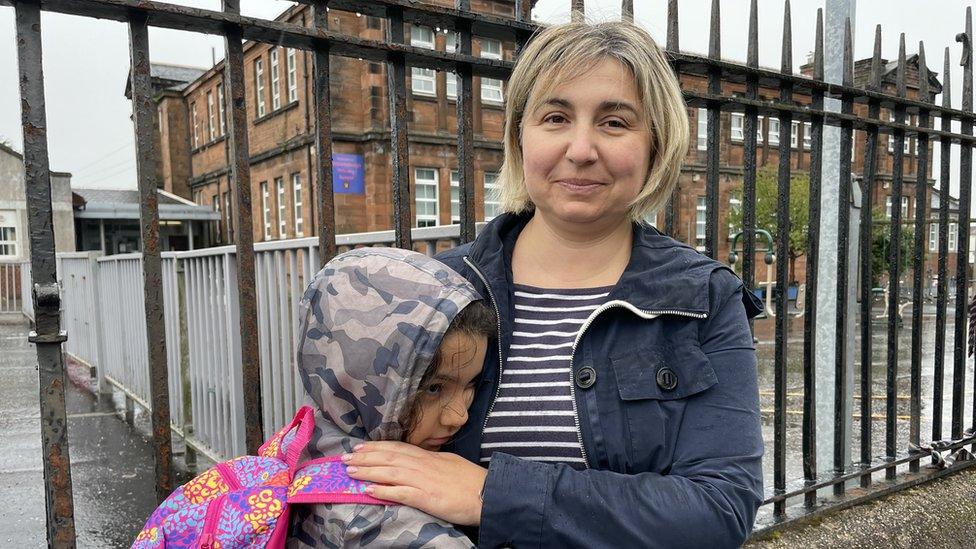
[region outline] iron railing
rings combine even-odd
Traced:
[[[129,25],[139,188],[142,194],[141,300],[146,316],[134,315],[130,328],[143,317],[148,344],[139,351],[146,362],[146,403],[152,410],[158,497],[171,491],[170,431],[172,406],[168,362],[175,342],[164,321],[167,281],[158,245],[149,69],[148,26],[220,35],[226,38],[225,77],[232,179],[236,182],[237,226],[236,261],[186,258],[186,302],[205,303],[220,295],[225,311],[189,310],[186,321],[233,312],[205,342],[213,365],[226,364],[242,384],[241,402],[232,404],[243,419],[230,440],[252,452],[287,401],[274,402],[266,417],[267,384],[287,388],[291,382],[262,373],[262,355],[277,361],[294,328],[260,337],[259,311],[286,318],[299,276],[334,256],[337,246],[332,204],[329,55],[386,63],[389,79],[393,161],[393,245],[412,247],[407,162],[406,66],[458,72],[458,160],[460,167],[460,243],[474,238],[472,75],[507,79],[513,63],[471,56],[471,36],[499,38],[524,44],[538,27],[529,21],[530,1],[516,0],[515,19],[471,13],[469,0],[457,0],[453,9],[406,0],[303,0],[313,9],[313,27],[241,16],[238,0],[224,0],[222,12],[142,0],[0,0],[15,7],[33,278],[33,298],[39,366],[48,538],[55,545],[70,545],[75,537],[65,424],[60,304],[54,261],[41,46],[41,10],[120,21]],[[709,53],[704,56],[680,52],[677,0],[669,0],[667,50],[679,75],[707,77],[708,91],[685,90],[687,104],[708,110],[706,178],[707,225],[706,252],[713,257],[718,254],[721,111],[744,112],[744,279],[750,288],[754,286],[755,180],[756,126],[759,115],[812,124],[808,258],[820,256],[818,232],[823,223],[837,224],[837,312],[848,310],[847,273],[858,262],[848,252],[849,209],[841,206],[835,220],[819,210],[824,127],[840,127],[840,203],[851,195],[852,140],[854,130],[867,136],[863,181],[869,190],[877,181],[877,144],[880,133],[894,136],[893,204],[900,204],[904,184],[902,143],[906,137],[918,139],[921,158],[927,158],[930,144],[938,140],[942,150],[940,172],[943,189],[948,187],[951,145],[960,145],[959,258],[957,262],[949,444],[924,445],[921,430],[921,339],[912,337],[909,452],[900,446],[897,434],[898,326],[890,314],[886,329],[885,456],[873,456],[870,411],[872,392],[870,311],[867,307],[872,272],[869,260],[860,263],[861,453],[858,464],[847,463],[843,449],[853,438],[843,419],[848,415],[846,345],[836,346],[834,462],[816,462],[814,326],[817,300],[810,298],[804,320],[802,457],[804,478],[787,483],[787,358],[789,322],[784,299],[776,303],[773,478],[760,528],[773,527],[795,517],[906,487],[968,466],[972,462],[939,460],[937,455],[975,443],[972,430],[964,431],[967,292],[973,134],[971,16],[967,9],[965,32],[960,34],[964,71],[962,109],[952,108],[947,87],[940,107],[925,96],[906,98],[904,36],[900,50],[896,94],[885,93],[880,86],[880,31],[877,36],[871,82],[865,90],[854,86],[850,22],[843,46],[844,79],[839,83],[825,82],[822,16],[818,16],[812,78],[793,74],[790,9],[786,2],[780,71],[758,67],[758,7],[752,0],[746,64],[722,59],[719,0],[713,0]],[[242,39],[313,51],[319,234],[318,254],[272,249],[265,258],[251,241],[250,186],[245,112],[242,43]],[[949,199],[940,200],[939,267],[931,440],[942,439],[945,327],[949,319],[946,252]],[[391,31],[385,41],[368,40],[327,30],[325,6],[387,19]],[[457,53],[432,51],[405,44],[404,23],[421,23],[459,32]],[[780,144],[777,248],[786,249],[789,236],[790,146],[784,138]],[[897,309],[900,270],[897,244],[889,254],[890,309]],[[859,480],[864,490],[818,507],[817,490],[831,486],[843,497],[849,480]],[[861,245],[871,242],[871,192],[863,192],[859,224]],[[290,275],[285,295],[256,283],[260,271]],[[912,330],[920,333],[923,320],[919,273],[914,275]],[[917,215],[913,256],[917,265],[925,253],[919,238],[922,216]],[[836,341],[846,341],[849,331],[844,313],[836,314]],[[722,82],[744,83],[748,91],[741,96],[724,92]],[[894,243],[902,239],[900,212],[896,206],[891,229]],[[674,202],[665,211],[665,230],[674,235]],[[777,101],[759,99],[759,88],[781,90]],[[807,271],[807,287],[812,294],[819,284],[815,267]],[[777,287],[787,286],[785,261],[776,270]],[[942,468],[922,470],[919,462],[930,455]],[[633,1],[622,1],[624,19],[633,20]],[[824,107],[827,98],[842,100],[839,113]],[[917,185],[917,202],[926,207],[926,185]],[[584,0],[571,0],[575,19],[581,17]],[[868,105],[868,117],[854,114],[855,103]],[[905,124],[905,113],[919,115],[918,126]],[[880,117],[881,109],[895,111],[894,122]],[[871,473],[884,471],[887,482],[875,483]],[[918,168],[920,182],[926,181],[927,166]],[[191,356],[202,344],[187,341]],[[798,96],[810,96],[809,105],[794,101]],[[788,506],[801,497],[805,505]]]

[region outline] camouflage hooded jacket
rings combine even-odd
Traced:
[[[447,329],[459,310],[481,297],[465,279],[436,260],[414,252],[389,248],[364,248],[340,254],[314,276],[302,299],[297,365],[307,394],[317,407],[315,430],[304,455],[310,459],[349,452],[359,442],[370,440],[401,440],[403,433],[398,421],[416,389]],[[287,547],[412,547],[470,548],[474,545],[453,526],[411,507],[356,504],[300,505],[293,510]]]

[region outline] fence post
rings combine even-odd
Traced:
[[[177,288],[178,292],[177,304],[180,340],[179,361],[181,374],[182,408],[183,421],[180,427],[183,434],[184,452],[184,464],[189,469],[195,469],[197,462],[196,450],[192,445],[187,443],[187,439],[192,435],[193,426],[192,403],[192,393],[190,381],[189,354],[189,340],[187,324],[185,273],[183,261],[176,257]]]

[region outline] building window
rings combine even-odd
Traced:
[[[270,198],[268,186],[268,183],[265,181],[260,183],[262,206],[262,213],[264,240],[270,240],[271,236],[270,204]]]
[[[270,78],[271,86],[272,108],[273,111],[279,109],[281,105],[280,94],[280,84],[279,77],[280,73],[279,62],[279,48],[273,46],[270,50]]]
[[[812,124],[809,122],[803,122],[803,148],[810,151],[812,143]]]
[[[286,52],[287,86],[288,86],[288,101],[293,102],[297,101],[297,73],[296,52],[294,48],[288,48]]]
[[[730,113],[730,139],[734,141],[742,141],[744,138],[744,115],[741,113]]]
[[[793,121],[791,124],[791,138],[790,142],[791,144],[791,148],[797,148],[798,146],[799,122]]]
[[[218,215],[216,222],[216,236],[215,240],[220,241],[222,237],[222,224],[221,207],[220,200],[218,195],[214,195],[212,198],[212,205],[213,209]]]
[[[890,219],[892,216],[892,198],[890,195],[886,197],[886,205],[885,210],[886,214],[886,218]]]
[[[499,103],[503,102],[504,98],[503,93],[503,84],[501,80],[481,77],[482,100],[486,102]],[[481,39],[481,58],[494,59],[500,60],[503,59],[501,42],[499,40],[485,39]]]
[[[16,221],[17,223],[16,211],[9,210],[4,212],[0,212],[0,257],[9,258],[18,256],[18,251],[17,228]]]
[[[278,231],[278,238],[287,238],[286,223],[286,192],[284,182],[282,176],[274,179],[276,189],[277,199]]]
[[[706,201],[705,197],[701,196],[697,198],[696,211],[696,245],[699,249],[703,249],[705,245],[706,231]]]
[[[451,223],[456,224],[460,222],[459,203],[459,173],[456,169],[451,171],[450,190],[451,194],[450,198],[451,208]]]
[[[166,123],[165,125],[166,120],[164,116],[162,105],[158,105],[157,114],[159,124],[160,132],[161,134],[166,133]]]
[[[214,100],[212,91],[208,91],[206,95],[207,95],[208,128],[208,136],[210,141],[212,141],[216,138],[215,109]]]
[[[732,222],[733,214],[738,214],[741,210],[742,203],[740,199],[734,195],[730,194],[728,204],[729,212],[728,235],[729,241],[735,233],[740,230],[737,224]],[[741,216],[735,216],[741,219]]]
[[[446,94],[449,99],[456,99],[458,90],[458,75],[453,72],[446,72]],[[458,50],[457,33],[453,32],[449,32],[446,36],[446,44],[445,51],[449,53],[454,53]]]
[[[490,220],[501,213],[500,194],[501,189],[498,180],[499,174],[496,172],[485,172],[484,177],[484,196],[483,200],[484,208],[484,217],[485,221]]]
[[[292,176],[293,204],[295,231],[295,236],[300,237],[304,236],[303,231],[302,197],[301,178],[300,173],[293,173]]]
[[[436,70],[414,67],[411,70],[411,89],[414,94],[430,96],[436,96]],[[411,27],[411,46],[429,49],[434,49],[434,33],[431,28],[417,25]]]
[[[780,122],[778,118],[771,117],[769,120],[769,145],[779,145],[780,135]],[[757,139],[758,142],[758,136]]]
[[[233,211],[230,192],[223,192],[224,208],[226,219],[227,235],[228,241],[234,241],[234,236]],[[232,181],[228,181],[228,187],[232,185]]]
[[[909,219],[909,214],[910,198],[904,196],[902,197],[901,212],[901,216],[902,220]]]
[[[938,247],[938,223],[930,223],[929,228],[929,252],[936,252]]]
[[[439,217],[438,174],[436,169],[430,168],[416,168],[414,172],[415,178],[416,208],[416,227],[422,227],[437,226]]]
[[[707,110],[703,108],[697,108],[697,149],[701,151],[707,150],[707,135],[708,127]]]
[[[949,223],[948,240],[948,252],[957,252],[957,245],[958,227],[956,223]]]
[[[893,154],[894,148],[895,136],[893,132],[888,134],[888,152]],[[906,136],[903,143],[903,152],[906,154],[910,154],[910,139]],[[889,122],[895,122],[895,116],[894,111],[889,111]],[[911,116],[907,114],[905,122],[906,125],[912,125]]]
[[[255,70],[255,84],[256,102],[257,116],[260,117],[265,115],[265,90],[264,79],[263,60],[259,58],[256,59],[254,64]]]
[[[191,116],[193,147],[195,148],[199,147],[199,122],[197,114],[196,103],[192,102],[190,106]]]
[[[218,105],[219,127],[220,135],[226,135],[226,122],[225,99],[222,85],[217,84]]]

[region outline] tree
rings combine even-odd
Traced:
[[[789,243],[786,255],[789,261],[789,278],[791,284],[796,283],[795,272],[795,264],[797,259],[806,253],[809,218],[809,175],[804,173],[793,173],[790,180],[790,195],[789,212],[790,220]],[[777,246],[777,205],[780,192],[777,173],[773,169],[765,168],[757,171],[756,182],[756,228],[769,231],[774,239],[774,247]],[[742,230],[743,213],[741,208],[730,209],[729,216],[730,231],[734,234]],[[732,189],[731,195],[741,201],[743,194],[741,185]],[[783,256],[782,250],[776,249],[777,260],[781,260]]]
[[[879,287],[883,276],[887,280],[889,268],[888,256],[891,245],[891,229],[892,225],[882,209],[874,208],[872,218],[872,247],[871,251],[872,271],[872,287]],[[904,273],[910,268],[914,268],[914,220],[907,224],[903,218],[900,239],[898,267],[900,273]]]

